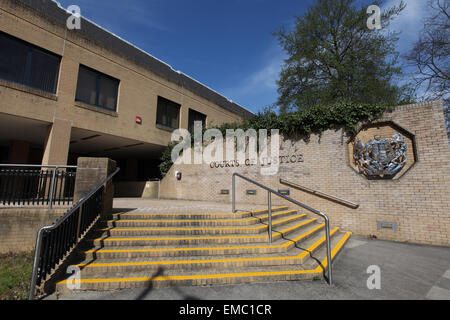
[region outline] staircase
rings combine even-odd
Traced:
[[[272,209],[272,233],[273,243],[269,243],[267,210],[235,213],[145,213],[138,211],[118,212],[99,224],[97,228],[79,249],[80,290],[109,290],[142,287],[155,287],[202,285],[217,285],[322,278],[328,264],[326,256],[325,224],[315,218],[287,207],[277,207]],[[337,228],[331,228],[331,256],[333,260],[350,237],[350,232],[342,232]],[[56,287],[59,292],[67,290],[67,279],[58,282]]]

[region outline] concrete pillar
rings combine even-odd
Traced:
[[[28,161],[30,149],[30,143],[25,141],[13,140],[10,144],[8,156],[8,163],[13,164],[28,164]]]
[[[180,109],[180,118],[179,122],[180,124],[180,128],[188,129],[188,123],[189,120],[188,113],[189,115],[188,108],[183,106]]]
[[[48,130],[48,134],[45,142],[44,151],[42,162],[42,165],[66,165],[67,163],[69,148],[70,144],[71,130],[71,122],[66,120],[59,119],[55,119],[52,125],[49,126]]]
[[[86,195],[97,185],[109,175],[115,171],[116,167],[116,162],[107,158],[93,158],[82,157],[78,158],[74,194],[74,202],[78,201]],[[114,193],[114,186],[111,180],[105,187],[103,196],[104,196],[103,216],[109,216],[112,210]]]

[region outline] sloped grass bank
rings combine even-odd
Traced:
[[[33,264],[33,252],[28,252],[26,253],[14,253],[0,254],[0,300],[27,300],[30,286],[30,282]]]

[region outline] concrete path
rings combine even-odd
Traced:
[[[163,199],[159,200],[155,199],[135,198],[114,198],[113,205],[113,211],[125,211],[148,212],[152,213],[157,212],[184,213],[198,212],[205,213],[228,213],[232,212],[232,207],[230,203],[184,200],[169,200]],[[236,206],[237,211],[242,211],[266,209],[268,205],[259,205],[239,204],[239,202]],[[272,206],[276,206],[275,201]]]
[[[353,236],[343,251],[334,262],[334,284],[331,288],[323,281],[298,281],[202,287],[185,287],[154,289],[133,289],[103,292],[82,292],[65,294],[59,297],[52,295],[46,299],[79,300],[103,300],[107,299],[118,300],[170,300],[174,299],[255,300],[265,299],[270,300],[349,299],[441,299],[450,300],[450,248],[419,245],[371,239]],[[367,272],[369,266],[378,266],[380,273],[380,288],[369,289],[367,283],[375,288],[378,284],[375,278],[377,268],[373,267]]]

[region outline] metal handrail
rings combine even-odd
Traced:
[[[78,201],[72,208],[68,210],[66,214],[57,220],[53,225],[42,227],[38,232],[35,251],[34,262],[31,281],[31,286],[29,296],[29,300],[32,300],[34,297],[34,293],[37,280],[37,274],[40,254],[42,243],[43,233],[55,229],[59,226],[66,220],[78,209],[93,195],[104,185],[110,180],[119,172],[120,168],[116,168],[116,170],[103,180],[99,183],[86,195]],[[79,230],[80,226],[78,223],[77,237],[76,241],[79,242]]]
[[[232,180],[232,212],[235,213],[236,211],[235,179],[236,176],[253,184],[259,187],[268,191],[268,197],[269,231],[269,238],[272,243],[272,229],[271,196],[272,193],[311,212],[322,217],[325,221],[325,227],[327,250],[328,272],[328,284],[332,286],[332,272],[331,255],[330,234],[330,230],[329,219],[327,215],[302,203],[299,202],[272,189],[238,173],[233,173]]]
[[[18,164],[0,164],[0,167],[8,167],[29,168],[50,168],[54,169],[52,175],[52,180],[50,189],[49,208],[50,209],[52,209],[53,205],[54,190],[55,186],[56,173],[60,168],[69,169],[73,168],[77,169],[77,166],[59,165],[38,165]]]
[[[315,190],[302,186],[284,179],[280,178],[279,181],[282,184],[289,185],[300,190],[325,198],[325,199],[340,203],[353,209],[357,209],[359,206],[359,204],[334,196]]]
[[[19,164],[0,164],[0,167],[29,167],[34,168],[32,167],[39,168],[77,168],[77,166],[69,165],[37,165]]]

